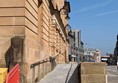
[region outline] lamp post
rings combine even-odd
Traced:
[[[71,27],[68,23],[65,27],[65,30],[66,28],[69,32],[67,33],[72,33]]]
[[[86,60],[89,60],[89,56],[88,49],[88,45],[87,47],[88,44],[86,42]]]

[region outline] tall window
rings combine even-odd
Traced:
[[[77,37],[78,35],[78,46],[80,46],[80,33],[79,31]]]
[[[75,43],[75,32],[73,32],[74,40]]]

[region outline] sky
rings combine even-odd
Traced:
[[[91,48],[96,48],[100,49],[101,53],[101,55],[106,55],[106,53],[110,53],[113,54],[114,52],[115,45],[116,41],[116,37],[118,33],[118,0],[68,0],[70,3],[71,11],[69,15],[70,17],[69,22],[69,26],[70,24],[71,28],[75,30],[80,29],[81,31],[81,40],[83,41],[84,45],[84,47]]]

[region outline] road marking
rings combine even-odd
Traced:
[[[108,75],[106,75],[106,83],[108,83]]]

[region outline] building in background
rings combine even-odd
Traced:
[[[79,49],[80,61],[83,62],[84,60],[84,44],[81,40],[81,45],[80,43]]]
[[[117,36],[116,47],[115,46],[114,52],[113,63],[116,64],[117,64],[118,60],[118,34]]]
[[[101,56],[101,62],[106,62],[108,66],[109,65],[113,65],[113,54],[108,54],[104,56]]]
[[[68,30],[66,26],[68,23],[68,18],[69,18],[68,14],[70,11],[70,5],[68,1],[66,0],[11,0],[3,1],[5,0],[0,0],[0,67],[8,67],[10,72],[10,69],[14,67],[16,63],[20,63],[21,79],[21,83],[34,83],[45,75],[53,69],[54,65],[60,63],[64,63],[68,61],[68,42],[67,40]],[[39,63],[40,61],[44,63],[40,64]]]
[[[80,59],[81,61],[84,54],[83,46],[83,42],[81,40],[81,31],[79,30],[72,30],[72,31],[69,35],[69,43],[70,49],[69,50],[69,54],[71,54],[71,56],[76,58],[76,61],[80,62]]]
[[[84,53],[85,61],[91,61],[100,62],[101,61],[101,57],[100,50],[99,49],[89,48],[84,48]]]
[[[72,55],[74,55],[74,37],[72,33],[72,32],[71,30],[68,34],[68,51],[69,61],[72,61]]]

